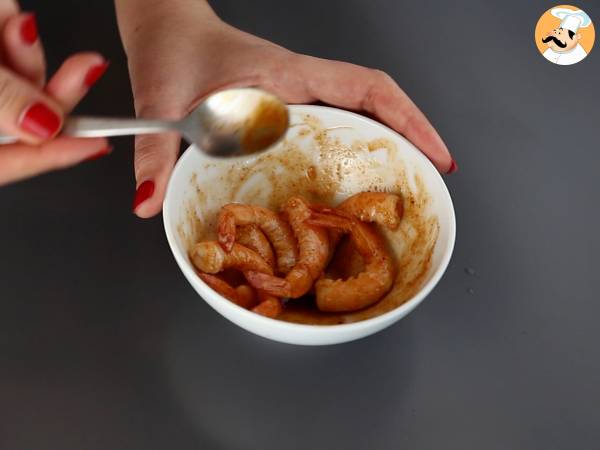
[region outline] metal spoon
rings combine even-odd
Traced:
[[[258,152],[267,149],[283,137],[289,125],[289,115],[287,106],[274,95],[255,88],[238,88],[221,91],[210,95],[186,117],[178,121],[171,121],[147,119],[84,117],[66,117],[61,135],[76,137],[99,137],[148,134],[172,131],[178,131],[190,143],[211,156],[220,157],[236,156]],[[19,140],[11,136],[0,135],[0,143],[15,142]]]

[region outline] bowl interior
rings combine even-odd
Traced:
[[[217,213],[222,205],[231,202],[256,204],[276,209],[292,195],[302,195],[313,201],[334,205],[355,193],[374,190],[401,193],[404,199],[405,215],[398,231],[383,231],[398,262],[398,276],[391,292],[379,303],[362,311],[349,314],[325,314],[302,306],[287,308],[282,319],[290,322],[324,325],[344,324],[373,318],[422,299],[422,293],[431,289],[446,268],[453,248],[455,236],[455,220],[451,199],[443,180],[430,162],[411,144],[401,136],[376,122],[355,114],[331,108],[312,106],[291,106],[291,127],[284,141],[268,153],[234,160],[214,160],[190,147],[178,161],[170,182],[164,206],[164,217],[168,238],[176,258],[192,284],[206,287],[199,278],[190,279],[194,269],[188,258],[188,250],[199,240],[214,239]]]

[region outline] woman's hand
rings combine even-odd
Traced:
[[[119,23],[128,59],[137,115],[146,117],[176,119],[184,116],[212,91],[226,87],[259,86],[278,95],[288,103],[307,103],[319,101],[347,109],[366,111],[404,135],[426,154],[441,172],[448,173],[454,171],[456,167],[443,141],[422,113],[390,77],[383,72],[337,61],[331,61],[294,53],[272,43],[236,29],[222,22],[205,2],[196,0],[116,0]],[[179,151],[179,137],[173,134],[139,136],[136,140],[135,159],[135,173],[137,189],[134,201],[134,212],[141,217],[151,217],[160,211],[167,183]]]
[[[81,53],[68,58],[46,85],[45,80],[45,63],[42,45],[38,36],[34,14],[20,13],[15,1],[0,0],[0,129],[3,133],[20,138],[20,143],[0,146],[0,185],[26,178],[51,170],[68,167],[93,157],[108,153],[110,149],[106,139],[55,138],[62,126],[64,115],[76,105],[106,68],[106,63],[100,55],[92,53]]]

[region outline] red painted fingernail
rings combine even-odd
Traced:
[[[458,169],[458,167],[455,161],[453,159],[451,165],[447,173],[447,174],[451,174],[455,173]]]
[[[98,80],[105,72],[109,66],[109,62],[104,62],[94,66],[89,69],[84,79],[84,86],[88,88],[94,85]]]
[[[140,184],[136,191],[133,203],[133,211],[135,212],[139,205],[151,197],[154,192],[155,186],[154,181],[148,180]]]
[[[94,154],[87,158],[86,157],[86,161],[94,161],[103,157],[106,156],[112,152],[113,148],[112,146],[108,146]]]
[[[18,122],[20,127],[25,131],[43,139],[47,139],[55,135],[58,131],[61,125],[61,118],[56,113],[41,102],[32,103],[26,110],[24,110]]]
[[[21,25],[21,37],[24,42],[28,45],[32,45],[37,41],[38,37],[37,24],[35,14],[31,13],[24,19]]]

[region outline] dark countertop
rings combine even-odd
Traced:
[[[600,251],[599,168],[600,47],[577,66],[559,67],[546,62],[536,51],[532,34],[539,15],[553,4],[543,0],[467,1],[315,1],[295,2],[218,0],[212,3],[228,22],[301,52],[350,61],[387,70],[431,119],[454,153],[461,171],[446,180],[455,202],[458,230],[456,249],[448,271],[430,297],[410,316],[381,333],[352,344],[308,349],[271,342],[245,332],[218,315],[196,295],[177,268],[164,237],[161,217],[143,222],[129,213],[133,193],[132,138],[115,139],[116,149],[112,156],[65,172],[51,174],[0,189],[0,449],[306,449],[591,449],[600,442],[600,383],[598,261]],[[130,114],[132,109],[125,62],[110,1],[28,1],[23,6],[37,11],[52,70],[74,50],[97,49],[112,60],[112,67],[77,111],[98,114]],[[600,5],[592,0],[577,3],[600,24]]]

